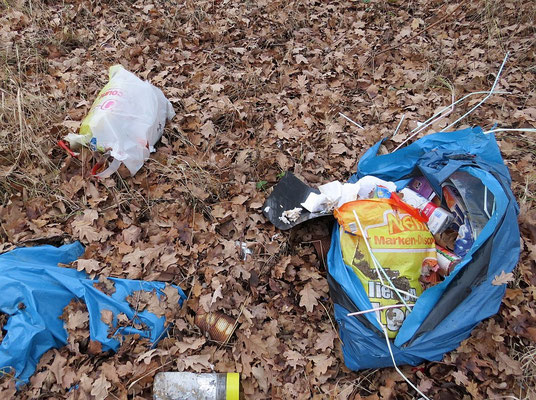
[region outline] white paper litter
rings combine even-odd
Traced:
[[[290,224],[291,222],[295,222],[299,217],[301,213],[302,209],[301,207],[296,207],[296,208],[284,211],[279,219],[286,224]]]
[[[235,241],[235,245],[240,248],[243,260],[246,260],[248,255],[252,255],[253,253],[251,249],[249,249],[247,243],[239,241]]]
[[[348,202],[360,199],[365,199],[370,198],[370,195],[377,185],[382,186],[392,192],[396,192],[396,186],[393,182],[389,182],[372,176],[365,176],[355,183],[343,183],[335,181],[319,186],[320,194],[315,193],[311,193],[308,197],[305,202],[301,203],[302,207],[312,213],[329,213],[335,208],[337,208]]]

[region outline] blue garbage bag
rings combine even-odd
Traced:
[[[116,350],[120,344],[117,335],[138,334],[154,343],[163,337],[166,330],[165,317],[159,317],[147,311],[135,312],[125,299],[136,290],[155,291],[161,296],[166,283],[109,278],[115,284],[115,293],[109,296],[94,287],[95,280],[88,279],[85,272],[69,268],[58,267],[58,263],[66,264],[77,260],[84,252],[84,247],[78,242],[57,247],[49,245],[17,249],[0,255],[0,312],[8,314],[8,321],[4,327],[6,333],[0,346],[0,377],[4,373],[14,374],[18,385],[27,382],[34,372],[41,356],[51,348],[59,348],[67,344],[68,335],[64,325],[64,321],[59,318],[71,300],[79,299],[85,302],[89,313],[90,339],[101,342],[103,351]],[[122,312],[130,319],[143,326],[147,329],[141,330],[132,327],[124,327],[109,337],[109,326],[101,321],[101,310],[111,310],[114,315],[113,324],[117,325],[117,315]],[[176,287],[180,297],[179,306],[186,297],[182,290]]]
[[[429,135],[391,154],[377,155],[381,141],[369,149],[359,161],[356,174],[349,181],[354,182],[363,176],[370,175],[396,183],[398,189],[403,189],[414,176],[425,176],[438,194],[441,194],[441,184],[458,172],[466,173],[480,181],[479,196],[487,190],[487,201],[494,198],[494,206],[489,209],[491,216],[466,255],[444,281],[424,291],[405,320],[391,346],[397,365],[409,364],[416,365],[426,360],[433,361],[441,360],[445,353],[454,349],[469,336],[472,330],[480,321],[497,313],[507,285],[492,285],[494,278],[502,272],[511,272],[517,263],[520,252],[519,230],[517,220],[519,209],[510,188],[511,180],[508,170],[503,161],[494,136],[490,134],[484,134],[481,128],[477,127],[453,132],[445,132]],[[348,317],[348,313],[372,308],[362,284],[350,267],[344,263],[341,253],[339,225],[334,226],[331,247],[328,254],[328,282],[343,345],[343,353],[346,366],[353,370],[384,367],[393,365],[382,328],[372,313]],[[475,199],[483,204],[485,198]]]

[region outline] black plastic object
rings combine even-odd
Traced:
[[[311,213],[301,206],[301,203],[304,202],[311,193],[321,193],[316,189],[310,187],[299,179],[292,173],[287,171],[284,176],[276,186],[270,196],[268,197],[263,206],[263,213],[266,218],[280,230],[287,230],[305,221],[332,214],[331,212],[323,213]],[[301,213],[297,220],[286,223],[280,219],[285,211],[294,209],[298,207],[302,209]]]

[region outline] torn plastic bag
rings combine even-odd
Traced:
[[[154,151],[154,146],[162,135],[166,121],[171,119],[175,114],[172,105],[165,97],[161,90],[152,85],[148,81],[143,81],[120,65],[115,65],[109,68],[109,81],[99,93],[88,114],[82,122],[80,129],[80,134],[69,134],[66,138],[73,149],[80,145],[88,145],[100,151],[110,150],[110,155],[115,159],[106,170],[98,174],[99,177],[107,177],[116,171],[123,162],[133,176]]]
[[[27,248],[19,248],[0,255],[0,311],[8,315],[9,319],[4,328],[7,332],[0,346],[0,371],[7,373],[14,373],[18,385],[28,381],[35,370],[41,356],[51,348],[59,348],[67,344],[68,335],[64,327],[64,321],[59,318],[71,300],[77,298],[85,302],[89,313],[90,339],[101,342],[103,351],[116,350],[120,343],[116,336],[124,334],[138,334],[154,343],[163,337],[166,330],[165,317],[159,317],[147,311],[135,312],[125,299],[133,292],[138,290],[155,291],[161,295],[166,283],[110,278],[114,283],[116,291],[110,297],[94,287],[95,280],[88,279],[86,273],[74,269],[58,267],[58,263],[66,264],[75,261],[84,253],[84,248],[78,241],[58,248],[49,245]],[[114,315],[113,324],[117,324],[117,315],[122,312],[130,319],[147,327],[147,330],[139,330],[132,327],[124,327],[113,336],[108,338],[109,326],[101,321],[101,310],[111,310]],[[186,297],[181,289],[177,287],[181,303]]]
[[[430,183],[437,194],[441,195],[441,185],[457,172],[469,174],[480,182],[480,187],[473,190],[473,195],[482,197],[476,200],[485,211],[490,213],[490,217],[467,254],[444,281],[424,291],[417,300],[412,312],[408,314],[391,346],[397,365],[405,364],[416,365],[426,360],[435,361],[442,359],[443,355],[459,346],[460,342],[468,337],[473,329],[480,321],[497,313],[506,289],[505,285],[491,285],[495,276],[512,271],[518,261],[520,250],[519,229],[517,224],[518,206],[510,189],[511,179],[493,135],[485,133],[478,127],[454,132],[446,132],[429,135],[391,154],[377,155],[381,142],[369,149],[359,162],[357,172],[349,181],[353,182],[366,175],[372,175],[396,183],[399,190],[406,186],[412,177],[424,176]],[[328,279],[331,297],[335,305],[335,314],[343,344],[343,352],[346,366],[353,370],[369,368],[387,367],[393,365],[384,334],[373,312],[355,316],[347,316],[348,313],[371,309],[371,304],[362,284],[350,266],[344,263],[341,253],[339,225],[335,224],[328,259]],[[491,198],[495,207],[488,207]]]

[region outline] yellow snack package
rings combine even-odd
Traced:
[[[341,226],[340,238],[343,260],[347,265],[351,266],[363,285],[373,308],[397,304],[404,304],[395,292],[389,287],[382,285],[353,211],[355,210],[372,251],[395,287],[417,297],[423,292],[419,280],[423,266],[433,266],[437,264],[435,241],[418,211],[402,202],[394,193],[391,198],[357,200],[346,203],[334,211],[334,215]],[[395,338],[409,311],[404,307],[376,311],[380,321],[386,327],[389,338]],[[417,299],[407,295],[402,295],[407,304],[414,304]],[[388,282],[382,274],[383,280],[387,286]]]

